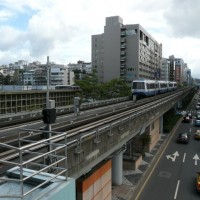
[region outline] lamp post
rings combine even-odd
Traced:
[[[49,65],[49,56],[47,56],[47,88],[46,101],[46,107],[48,110],[49,106],[49,72],[50,74]]]
[[[47,87],[46,102],[46,109],[50,109],[49,96],[49,78],[50,76],[49,75],[50,71],[49,67],[50,69],[49,62],[49,56],[47,56]],[[46,127],[48,132],[47,134],[47,138],[51,138],[52,134],[51,133],[51,124],[49,123],[47,123]],[[51,141],[49,141],[48,150],[49,151],[53,150],[52,149]]]

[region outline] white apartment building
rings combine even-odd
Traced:
[[[49,73],[49,85],[53,86],[58,85],[73,85],[74,83],[74,72],[70,71],[68,67],[64,65],[51,64],[50,66]],[[26,71],[28,72],[23,72],[22,77],[22,81],[23,85],[46,85],[47,83],[47,66],[45,65],[41,65],[38,69],[32,70]]]
[[[162,62],[161,73],[161,80],[168,81],[169,81],[169,75],[170,63],[168,59],[164,58],[162,58]]]
[[[162,54],[162,44],[159,44],[141,25],[137,24],[124,25],[121,17],[118,16],[106,17],[106,24],[104,27],[104,33],[96,35],[92,35],[92,67],[97,70],[97,75],[100,81],[100,82],[104,82],[109,81],[115,78],[120,78],[126,81],[126,83],[131,84],[132,81],[136,79],[160,79],[161,62]]]

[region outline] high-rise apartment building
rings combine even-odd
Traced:
[[[175,59],[174,55],[169,56],[169,60],[168,58],[169,62],[169,81],[175,81]]]
[[[180,85],[182,85],[184,78],[184,62],[182,58],[175,58],[175,81]]]
[[[104,33],[96,35],[92,35],[92,65],[93,69],[96,69],[98,77],[101,82],[106,82],[111,80],[115,78],[120,78],[124,80],[129,83],[136,79],[160,79],[160,75],[162,54],[162,44],[159,44],[142,26],[138,24],[126,25],[123,24],[123,20],[118,16],[111,17],[106,17],[106,24],[104,27]]]
[[[164,58],[162,58],[162,62],[161,73],[161,80],[168,81],[169,81],[169,73],[170,63],[168,59]]]

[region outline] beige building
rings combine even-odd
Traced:
[[[104,27],[104,33],[96,35],[92,35],[92,67],[97,70],[97,74],[101,82],[109,81],[115,78],[120,78],[124,80],[129,84],[135,79],[160,79],[160,74],[162,54],[162,44],[159,44],[142,26],[138,24],[124,25],[121,17],[118,16],[106,17],[106,24]]]

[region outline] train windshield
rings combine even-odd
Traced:
[[[133,82],[133,89],[145,89],[144,82]]]

